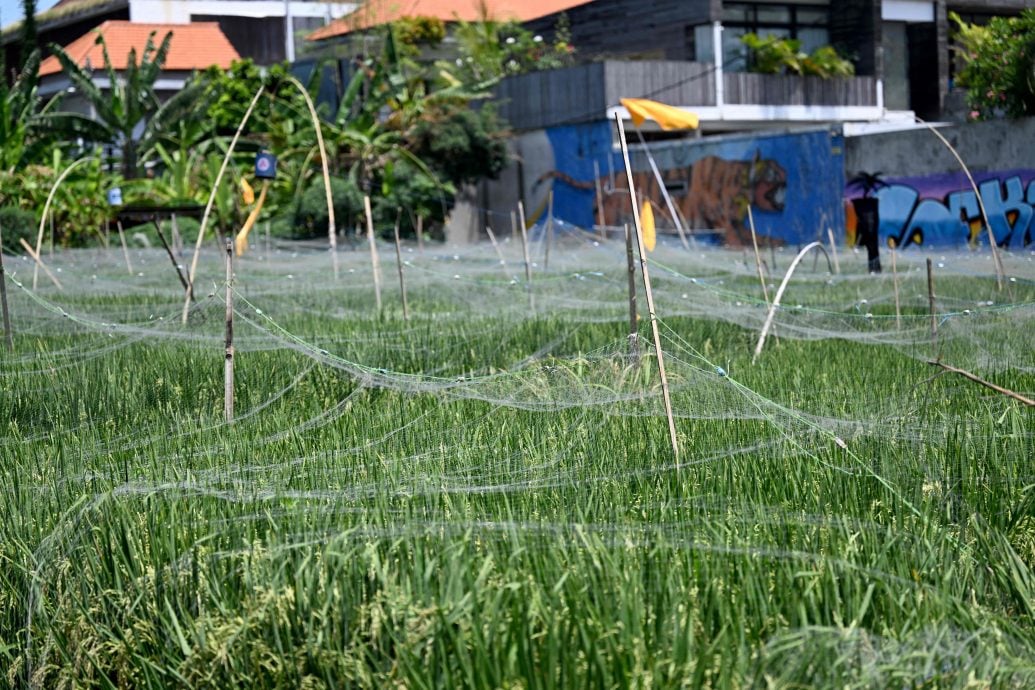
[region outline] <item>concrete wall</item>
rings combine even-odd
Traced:
[[[959,171],[959,166],[952,154],[927,128],[907,131],[851,137],[845,139],[845,169],[848,176],[857,171],[880,172],[892,176],[918,176]],[[958,150],[961,157],[973,171],[989,171],[1035,165],[1035,117],[1017,120],[978,122],[939,128],[939,132]]]

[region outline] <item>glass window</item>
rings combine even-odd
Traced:
[[[786,6],[775,6],[759,5],[757,8],[757,21],[760,25],[769,23],[774,24],[792,24],[792,11],[790,7]]]
[[[819,48],[830,44],[829,31],[825,28],[800,28],[797,33],[797,38],[801,43],[801,49],[805,52],[810,53]]]
[[[728,3],[724,5],[723,14],[723,19],[724,23],[749,23],[753,21],[754,17],[753,9],[751,5],[734,3]]]

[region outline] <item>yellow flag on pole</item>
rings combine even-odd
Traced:
[[[255,201],[254,191],[252,187],[245,178],[242,177],[240,181],[242,190],[242,199],[245,205],[252,205]]]
[[[656,239],[655,222],[651,202],[648,200],[644,200],[641,212],[641,222],[643,237],[643,242],[647,251],[653,251],[656,245]]]
[[[655,121],[663,130],[686,129],[696,129],[699,125],[699,117],[695,113],[647,99],[623,98],[619,100],[629,113],[634,124],[639,127],[648,119]]]

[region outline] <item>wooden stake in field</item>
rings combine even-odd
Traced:
[[[623,122],[620,114],[616,113],[615,118],[617,124],[629,190],[641,269],[657,358],[672,448],[677,463],[679,458],[678,444],[667,377],[664,366],[664,359],[647,265],[642,229]]]
[[[636,297],[635,272],[635,265],[632,241],[632,235],[629,225],[624,224],[627,258],[629,317],[629,331],[628,335],[630,354],[630,358],[635,362],[639,358],[638,335],[638,319]]]
[[[828,227],[827,232],[832,255],[835,273],[839,275],[840,273],[840,269],[838,255],[834,235],[831,228]]]
[[[372,268],[375,292],[376,305],[378,312],[382,309],[381,286],[381,272],[379,259],[374,232],[370,199],[368,195],[364,195],[364,207],[367,226],[367,232],[372,264]]]
[[[600,175],[599,164],[595,159],[593,163],[594,171],[594,176],[596,199],[597,223],[601,240],[606,239],[604,207],[603,202],[602,186],[600,180]]]
[[[897,251],[897,247],[892,247],[891,253],[893,280],[893,285],[895,304],[896,327],[897,331],[901,329],[901,319],[900,302],[898,281],[897,272],[897,264],[896,259]]]
[[[232,269],[233,243],[231,239],[227,238],[225,251],[226,283],[225,296],[226,308],[225,355],[224,378],[224,413],[226,423],[232,423],[234,415],[234,357],[233,334],[233,303],[232,282],[233,276]]]
[[[47,276],[59,289],[63,289],[63,287],[54,274],[50,270],[42,260],[40,256],[24,238],[19,238],[19,242],[29,255],[35,261],[38,268],[42,269]]]
[[[183,288],[193,297],[193,293],[188,283],[186,278],[183,274],[174,254],[162,231],[159,220],[156,217],[153,221],[159,238],[161,243],[172,263]]]
[[[769,305],[769,297],[765,277],[762,270],[762,263],[759,250],[751,205],[750,202],[747,207],[748,220],[752,239],[757,273],[761,284],[763,295],[767,308]]]
[[[258,101],[266,86],[260,86],[254,95],[228,147],[212,187],[201,221],[188,275],[188,284],[192,286],[195,281],[198,262],[207,224],[215,199],[216,194],[237,142]],[[181,318],[184,326],[187,322],[190,307],[191,295],[189,291],[185,296]]]
[[[553,232],[553,190],[551,189],[548,196],[548,217],[544,229],[545,253],[544,260],[544,271],[548,270],[548,266]]]
[[[407,297],[401,251],[400,231],[399,226],[401,215],[401,207],[397,212],[397,217],[394,229],[394,235],[395,249],[401,293],[402,306],[404,321],[408,322],[409,318]]]
[[[175,213],[171,213],[171,218],[172,246],[174,252],[178,258],[182,258],[183,252],[183,245],[182,236],[179,231],[177,218]]]
[[[531,266],[526,225],[523,202],[518,201],[518,213],[522,244],[524,260],[526,283],[526,288],[528,293],[530,309],[534,310],[534,296],[532,290],[532,281]]]
[[[133,274],[133,269],[131,263],[125,236],[122,225],[121,220],[117,218],[116,225],[120,240],[128,273],[131,277]]]
[[[515,212],[511,210],[510,214],[511,226],[512,233],[511,236],[511,240],[512,244],[516,244],[518,231],[517,226],[517,218]]]
[[[826,251],[821,242],[812,242],[806,246],[795,256],[777,290],[772,303],[769,308],[760,336],[755,348],[752,361],[753,365],[762,350],[768,333],[772,325],[775,313],[779,306],[783,294],[796,268],[807,253],[814,248],[826,255]],[[832,268],[829,262],[829,256],[827,256],[828,264],[828,270]]]
[[[0,228],[0,303],[2,303],[2,311],[5,343],[8,351],[13,353],[13,336],[8,304],[6,284],[6,275],[3,260],[3,243],[2,228]]]
[[[509,279],[510,277],[506,267],[506,262],[501,249],[496,239],[491,226],[487,225],[486,228],[487,233],[496,253],[505,276]]]
[[[932,341],[933,346],[937,347],[937,318],[935,301],[932,260],[928,257],[926,260],[927,278],[930,318],[930,325]]]

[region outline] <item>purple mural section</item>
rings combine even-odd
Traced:
[[[911,178],[884,177],[885,184],[875,195],[879,202],[879,238],[886,246],[934,245],[988,245],[978,197],[964,174],[960,172]],[[1018,248],[1031,245],[1035,229],[1035,169],[1015,169],[1003,171],[975,173],[974,178],[993,234],[999,246]],[[846,203],[848,241],[853,243],[855,236],[855,219],[850,203]],[[861,196],[860,190],[848,186],[846,193],[847,200]]]

